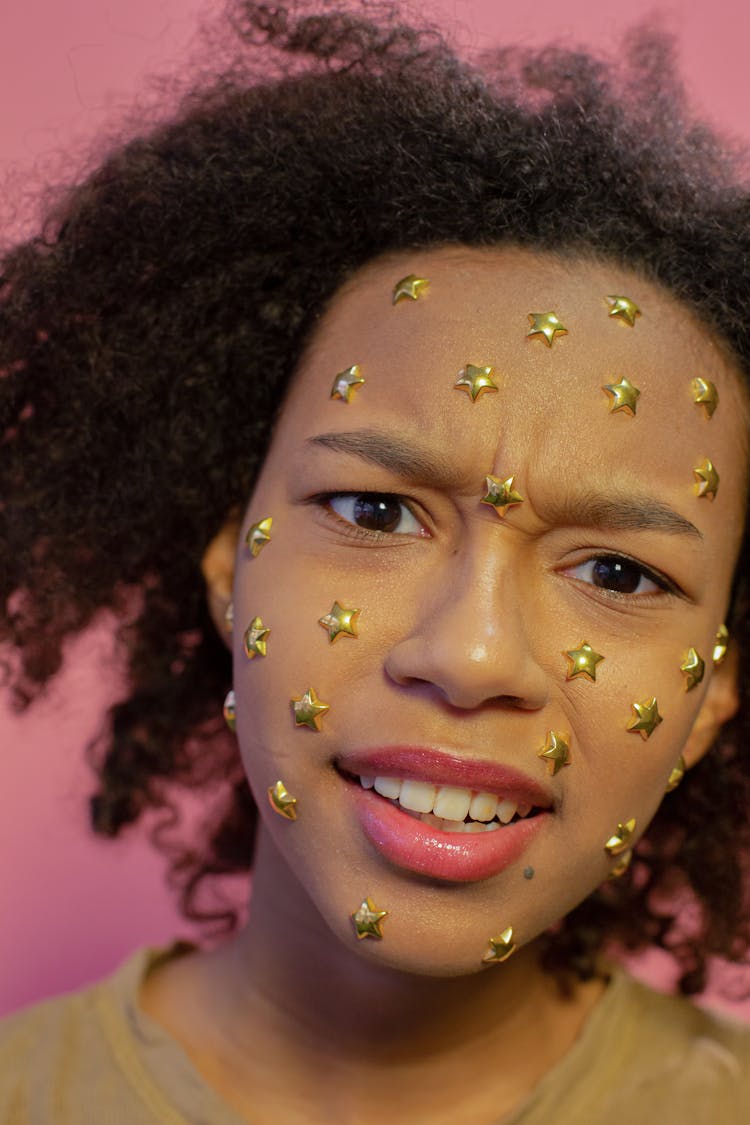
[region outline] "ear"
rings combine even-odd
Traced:
[[[683,755],[687,768],[691,768],[706,754],[716,739],[723,724],[735,715],[739,706],[738,675],[739,660],[736,646],[731,646],[722,664],[714,668],[707,691],[684,748]]]
[[[201,569],[206,583],[208,608],[217,631],[227,646],[231,648],[231,630],[227,628],[226,614],[232,598],[235,556],[242,518],[236,513],[231,513],[217,534],[208,545],[201,560]]]

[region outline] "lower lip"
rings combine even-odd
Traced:
[[[436,879],[457,882],[479,881],[499,874],[517,860],[539,832],[550,813],[538,812],[532,819],[522,819],[494,830],[477,833],[456,833],[437,831],[401,810],[371,790],[364,790],[357,784],[352,791],[359,820],[366,838],[389,861],[399,867]]]

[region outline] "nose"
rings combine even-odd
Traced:
[[[527,621],[516,568],[499,558],[496,543],[480,555],[467,549],[445,562],[438,575],[426,584],[413,628],[389,649],[384,667],[391,680],[401,685],[430,685],[453,707],[472,710],[488,703],[523,710],[540,710],[549,699],[548,677],[535,658],[527,631]]]

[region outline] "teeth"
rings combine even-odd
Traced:
[[[469,812],[472,796],[471,790],[444,786],[438,788],[433,810],[436,816],[444,819],[463,822]]]
[[[517,810],[517,806],[516,802],[506,799],[498,802],[496,814],[499,821],[504,824],[507,824],[511,821]]]
[[[423,813],[430,813],[433,809],[436,793],[436,787],[427,783],[413,780],[404,780],[400,785],[399,802],[403,808]]]
[[[520,818],[526,817],[531,810],[532,806],[527,804],[519,804],[517,811]]]
[[[393,799],[398,799],[402,788],[402,781],[399,779],[378,776],[374,780],[374,789],[382,796]]]
[[[473,795],[469,808],[469,815],[474,821],[488,822],[494,819],[498,804],[498,799],[496,795],[485,792],[480,792]]]
[[[372,776],[368,776],[362,775],[359,780],[362,787],[366,789],[370,789],[374,787],[375,778]]]

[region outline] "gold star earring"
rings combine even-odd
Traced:
[[[624,296],[618,296],[612,295],[607,298],[611,305],[609,313],[609,317],[616,318],[631,327],[634,326],[636,318],[641,315],[641,310],[633,301]]]
[[[234,610],[233,603],[231,600],[227,605],[224,615],[224,619],[225,631],[229,634],[233,633],[234,617]]]
[[[539,751],[537,756],[546,761],[549,767],[549,771],[552,776],[556,775],[563,767],[571,764],[571,756],[569,742],[570,734],[548,729],[544,746]]]
[[[717,631],[714,645],[712,653],[712,662],[714,666],[718,666],[722,664],[726,656],[728,650],[730,639],[729,632],[726,625],[722,624]]]
[[[384,910],[379,910],[368,895],[362,902],[356,911],[350,916],[354,925],[357,940],[368,938],[379,940],[383,939],[382,926],[383,920],[389,913]]]
[[[234,690],[230,689],[225,698],[223,706],[223,716],[226,724],[230,731],[234,732],[236,729],[236,699]]]
[[[459,373],[459,377],[453,387],[465,391],[471,398],[474,403],[484,392],[498,392],[498,387],[491,377],[494,372],[493,366],[476,366],[468,362],[463,370]]]
[[[361,609],[351,609],[341,606],[336,600],[329,612],[317,622],[328,631],[329,642],[332,643],[342,636],[358,637],[357,620]]]
[[[578,649],[564,651],[563,655],[568,659],[568,667],[565,679],[569,681],[581,676],[585,676],[592,681],[596,681],[596,666],[605,658],[600,654],[596,653],[586,641],[582,641]]]
[[[422,292],[429,284],[429,280],[413,274],[411,274],[398,281],[394,287],[392,295],[392,304],[395,305],[400,301],[404,299],[415,301],[421,296]]]
[[[615,831],[605,843],[604,847],[610,856],[619,856],[628,848],[636,827],[636,819],[632,818],[624,823],[618,823]]]
[[[340,399],[346,403],[350,403],[352,398],[353,392],[361,385],[365,383],[365,379],[361,376],[361,367],[357,364],[355,364],[336,375],[333,384],[330,396],[331,399]]]
[[[274,785],[268,788],[267,793],[270,805],[276,813],[288,820],[296,820],[298,815],[297,808],[297,799],[290,794],[281,780],[278,780]]]
[[[639,733],[644,740],[648,739],[663,719],[658,710],[657,697],[651,697],[651,699],[643,702],[634,702],[631,706],[635,714],[628,724],[627,730],[632,733]]]
[[[250,661],[257,656],[265,657],[267,653],[267,639],[270,633],[270,629],[264,626],[261,617],[255,616],[244,633],[243,642],[245,654]]]
[[[632,416],[636,415],[637,401],[640,395],[640,390],[630,383],[627,378],[623,377],[616,383],[605,385],[601,388],[611,397],[609,408],[610,413],[623,412]]]
[[[482,962],[486,964],[496,964],[504,962],[515,952],[517,947],[513,940],[513,927],[507,927],[502,931],[498,937],[490,937],[488,947],[482,958]]]
[[[719,398],[717,389],[714,383],[709,380],[697,377],[692,380],[691,385],[692,398],[694,403],[704,408],[706,418],[710,419],[713,415],[718,405]]]
[[[253,558],[257,557],[265,545],[270,541],[271,537],[272,517],[267,517],[251,525],[246,536],[246,544]]]
[[[664,793],[669,793],[676,789],[682,780],[686,771],[686,763],[682,754],[680,754],[677,762],[670,773]]]
[[[694,647],[690,647],[686,656],[680,666],[680,670],[685,677],[685,691],[691,691],[704,679],[705,663]]]
[[[609,879],[615,879],[620,878],[626,873],[630,866],[633,855],[632,849],[629,848],[621,854],[609,872]]]
[[[512,475],[502,480],[489,474],[485,479],[487,492],[480,502],[494,507],[498,516],[505,517],[509,508],[523,503],[524,499],[513,487],[515,477]]]
[[[309,688],[299,699],[293,698],[291,702],[294,714],[295,725],[299,727],[306,726],[314,731],[320,731],[322,716],[330,709],[329,705],[321,701],[313,688]]]
[[[546,345],[551,348],[556,336],[568,334],[568,330],[553,311],[541,313],[527,313],[531,327],[527,333],[527,337],[534,337],[538,336],[543,339]]]
[[[720,479],[719,475],[711,461],[707,458],[704,458],[693,470],[696,480],[694,487],[696,495],[700,498],[708,498],[713,500],[717,493]]]

